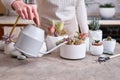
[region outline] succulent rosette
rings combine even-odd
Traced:
[[[85,42],[85,40],[87,36],[87,34],[77,32],[77,33],[78,34],[73,37],[71,37],[65,38],[60,41],[56,43],[57,45],[65,41],[67,41],[67,45],[79,45]]]
[[[64,26],[64,22],[63,21],[59,23],[55,23],[57,22],[54,20],[52,22],[52,26],[48,27],[48,31],[51,36],[56,36],[54,37],[66,35],[67,34],[67,30],[63,29]]]
[[[6,44],[9,44],[11,42],[15,42],[16,38],[16,36],[14,35],[10,36],[7,34],[6,34],[2,36],[3,38],[3,42],[4,40]]]
[[[101,46],[103,43],[99,40],[95,40],[92,44],[92,45],[97,46]]]

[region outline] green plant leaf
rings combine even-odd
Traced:
[[[62,30],[63,30],[64,22],[63,21],[57,24],[57,26],[56,31],[59,32]]]

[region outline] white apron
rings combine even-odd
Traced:
[[[48,27],[52,25],[52,20],[56,20],[57,22],[64,21],[65,23],[64,27],[67,31],[68,29],[68,34],[73,36],[76,32],[77,30],[78,32],[78,26],[76,18],[75,9],[76,1],[72,0],[38,0],[38,9],[40,17],[41,24],[41,28],[43,28],[46,32],[47,34]]]

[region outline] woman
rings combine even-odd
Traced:
[[[87,34],[88,32],[87,17],[85,5],[84,0],[37,0],[37,4],[39,13],[39,17],[38,14],[38,13],[35,6],[28,4],[26,4],[22,1],[24,0],[2,0],[3,4],[7,6],[5,7],[9,9],[14,9],[23,19],[27,19],[34,20],[34,21],[37,25],[41,25],[41,29],[42,28],[47,32],[48,27],[51,26],[51,22],[52,20],[56,20],[58,22],[64,21],[65,23],[64,28],[67,29],[70,35],[74,35],[79,29],[78,25],[80,26],[80,30],[82,34],[83,33]],[[39,22],[39,18],[40,16],[40,20]]]

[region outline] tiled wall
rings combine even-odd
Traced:
[[[99,15],[99,4],[90,4],[91,5],[87,6],[87,9],[88,15],[91,15],[96,14],[94,15]],[[117,12],[115,13],[120,13],[120,0],[95,0],[95,2],[97,2],[101,4],[108,3],[113,3],[115,5],[116,9]]]

